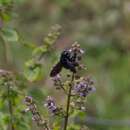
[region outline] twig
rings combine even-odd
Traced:
[[[62,90],[63,90],[66,95],[68,95],[68,94],[65,88],[64,87],[64,86],[60,80],[60,86]]]
[[[10,98],[10,86],[8,85],[7,87],[8,91],[7,89],[8,93],[8,105],[10,117],[10,128],[11,130],[15,130],[13,123],[13,111],[12,102]]]
[[[72,77],[71,84],[70,85],[67,99],[67,103],[66,112],[64,124],[64,130],[67,130],[68,121],[69,115],[69,111],[71,98],[71,92],[73,85],[74,78],[74,74],[73,72]]]

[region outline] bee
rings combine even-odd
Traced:
[[[60,59],[56,65],[52,68],[50,75],[50,77],[54,77],[55,76],[59,73],[61,72],[62,68],[68,69],[69,70],[74,73],[76,73],[76,66],[78,66],[78,63],[76,61],[76,53],[73,53],[71,49],[68,49],[64,50],[61,54]]]

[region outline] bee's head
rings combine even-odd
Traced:
[[[70,50],[68,49],[66,49],[62,52],[61,57],[67,58],[70,58],[71,54]]]

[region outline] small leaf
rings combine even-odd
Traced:
[[[55,122],[53,125],[53,129],[55,130],[59,130],[60,129],[60,125],[59,124]]]
[[[11,0],[0,0],[0,4],[7,5],[11,3],[13,1]]]
[[[86,118],[86,113],[82,111],[78,110],[75,110],[73,114],[73,117],[80,117],[78,118],[82,119]]]
[[[81,111],[79,113],[78,111],[78,116],[83,119],[86,117],[86,113]]]
[[[22,45],[30,49],[35,49],[37,47],[35,43],[33,43],[23,42]]]
[[[69,125],[68,130],[80,130],[80,127],[79,126],[75,124],[74,126],[74,124],[70,124],[70,127]]]
[[[56,41],[59,37],[61,33],[60,34],[61,28],[61,26],[60,25],[56,25],[52,27],[50,32],[48,34],[43,40],[44,45],[46,45],[48,47],[55,43]]]
[[[4,41],[9,42],[17,42],[18,40],[18,35],[16,31],[12,29],[6,28],[5,27],[2,31],[2,36]]]
[[[26,68],[27,67],[32,67],[36,64],[35,63],[33,59],[30,60],[25,63]]]
[[[27,64],[28,66],[26,66],[24,74],[27,80],[32,81],[30,82],[36,81],[41,79],[43,75],[43,71],[42,66],[41,64],[33,64],[29,66],[29,63]]]
[[[45,46],[40,46],[42,47],[35,48],[32,53],[34,56],[43,54],[43,53],[47,52],[47,47]]]
[[[11,20],[11,16],[10,15],[6,13],[2,13],[1,16],[3,21],[7,22]]]

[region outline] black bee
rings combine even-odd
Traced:
[[[65,49],[67,50],[64,50],[61,54],[60,60],[53,68],[50,74],[51,77],[53,77],[57,75],[59,73],[60,73],[63,67],[73,72],[74,73],[76,73],[76,66],[78,66],[78,63],[76,61],[76,54],[72,53],[70,49]]]

